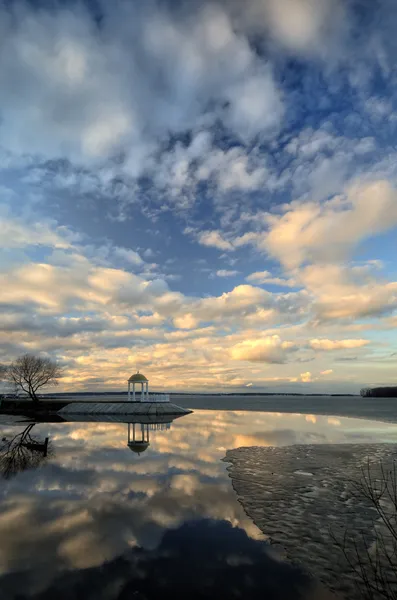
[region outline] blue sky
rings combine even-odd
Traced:
[[[397,283],[395,266],[397,217],[396,164],[396,44],[397,8],[392,1],[362,2],[335,0],[220,0],[211,2],[22,3],[17,1],[0,3],[0,190],[2,363],[26,352],[43,353],[59,360],[65,367],[62,390],[122,389],[129,374],[139,366],[157,389],[219,391],[268,390],[355,392],[363,386],[395,383]]]

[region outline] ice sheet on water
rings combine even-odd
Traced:
[[[229,473],[235,490],[246,512],[269,538],[274,543],[282,545],[290,559],[299,562],[332,589],[343,593],[350,598],[354,598],[357,592],[342,552],[335,544],[334,535],[338,538],[343,531],[348,530],[360,543],[364,543],[360,531],[368,534],[367,544],[374,543],[374,511],[369,502],[363,496],[352,494],[353,482],[360,480],[361,469],[369,464],[376,472],[381,462],[388,464],[397,457],[397,446],[389,444],[374,444],[370,445],[346,444],[342,445],[300,445],[285,447],[246,447],[228,451],[224,460],[231,463]]]

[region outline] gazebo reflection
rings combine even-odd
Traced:
[[[128,423],[128,436],[127,445],[129,449],[139,455],[149,447],[150,443],[150,431],[169,430],[171,426],[171,422],[152,422],[143,423],[133,422]]]
[[[149,424],[140,423],[128,423],[128,440],[127,445],[130,449],[132,451],[138,454],[140,454],[145,451],[148,447],[150,443],[149,436]]]
[[[171,424],[177,419],[182,418],[186,415],[177,414],[176,415],[158,414],[147,414],[135,415],[131,419],[127,415],[107,414],[66,414],[62,415],[63,421],[68,422],[113,423],[127,424],[127,447],[133,452],[139,455],[147,450],[150,444],[150,433],[156,431],[165,431],[171,429]]]

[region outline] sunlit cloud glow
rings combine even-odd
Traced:
[[[27,351],[55,357],[65,368],[60,390],[120,390],[138,365],[149,377],[154,389],[197,391],[248,391],[357,392],[363,385],[395,383],[397,280],[394,245],[397,226],[396,96],[394,31],[397,26],[397,7],[383,0],[363,18],[359,3],[340,0],[262,0],[201,2],[119,2],[47,7],[17,0],[0,6],[0,214],[1,364]]]

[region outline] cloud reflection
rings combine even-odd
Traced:
[[[36,424],[35,429],[40,437],[50,437],[57,453],[37,470],[20,473],[0,487],[0,573],[7,578],[13,573],[27,573],[31,589],[45,589],[63,570],[95,568],[122,555],[134,546],[150,551],[159,548],[166,532],[180,528],[184,523],[202,519],[228,523],[232,527],[243,531],[252,540],[262,539],[262,534],[244,512],[236,498],[222,460],[227,449],[243,446],[275,446],[299,443],[315,443],[397,439],[393,425],[341,418],[338,428],[327,416],[317,416],[316,423],[306,421],[305,415],[223,411],[198,411],[173,423],[170,431],[155,431],[151,433],[151,445],[142,456],[133,455],[127,447],[127,424],[79,423]],[[15,593],[24,593],[27,579],[19,578],[15,581]],[[15,426],[9,424],[1,427],[1,435],[6,436],[15,431]]]

